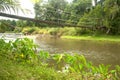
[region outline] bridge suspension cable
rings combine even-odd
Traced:
[[[87,28],[91,28],[91,26],[85,26],[72,24],[64,24],[66,23],[62,24],[57,22],[44,20],[39,20],[32,18],[24,17],[16,15],[9,14],[0,12],[0,16],[12,18],[17,19],[26,20],[35,22],[39,23],[43,23],[52,25],[56,25],[64,27],[65,26],[72,27],[76,27]]]

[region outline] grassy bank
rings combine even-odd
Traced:
[[[47,52],[43,51],[37,52],[36,49],[37,46],[33,43],[33,41],[27,38],[23,38],[25,39],[18,39],[14,41],[6,42],[2,39],[0,39],[0,64],[1,62],[0,69],[0,80],[119,80],[120,78],[120,67],[119,65],[115,65],[115,68],[111,70],[110,69],[110,65],[107,65],[101,64],[98,66],[94,66],[92,63],[92,62],[87,61],[85,57],[83,55],[73,54],[74,55],[66,54],[57,54],[51,55]]]
[[[86,40],[99,41],[107,41],[120,42],[120,36],[114,36],[104,35],[94,36],[84,35],[86,36],[82,35],[80,36],[62,36],[61,38],[69,39],[73,39]]]
[[[61,73],[59,77],[59,74],[54,69],[50,68],[48,68],[41,66],[33,64],[27,64],[27,63],[25,64],[18,62],[7,59],[4,58],[6,57],[0,57],[0,80],[60,80],[58,79],[62,77],[60,76],[63,76]]]
[[[58,35],[58,34],[65,35],[72,35],[72,36],[84,34],[89,33],[89,31],[82,30],[81,28],[69,27],[62,27],[64,28],[60,27],[48,27],[44,28],[34,27],[27,27],[23,28],[21,32],[25,34],[45,34]]]
[[[22,32],[25,34],[29,34],[27,35],[32,34],[46,34],[56,36],[60,36],[61,38],[70,39],[74,39],[85,40],[100,41],[109,41],[120,42],[120,36],[116,35],[115,36],[113,35],[97,34],[88,30],[83,30],[85,29],[71,27],[69,28],[70,27],[58,28],[54,28],[56,27],[48,28],[50,27],[46,28],[48,27],[44,28],[33,27],[29,28],[31,27],[27,27],[23,28]]]

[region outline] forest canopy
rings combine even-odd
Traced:
[[[61,24],[73,24],[92,28],[92,31],[98,32],[106,34],[111,34],[115,35],[120,34],[120,0],[73,0],[70,4],[67,0],[50,0],[46,1],[42,0],[33,0],[34,3],[35,19],[39,20],[52,21]],[[19,5],[18,2],[16,4],[16,0],[3,0],[5,1],[1,1],[0,6],[0,11],[11,10],[11,9],[16,10],[18,9],[18,6],[15,5]],[[35,23],[28,21],[24,21],[24,24],[19,22],[23,22],[23,21],[19,21],[18,23],[25,27],[26,26],[45,26],[43,27],[48,26],[49,28],[49,25],[41,23]],[[95,2],[94,5],[92,3],[93,1]],[[19,26],[18,24],[17,26]],[[6,4],[7,3],[9,4]],[[1,24],[2,26],[2,23]]]

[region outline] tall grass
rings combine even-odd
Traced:
[[[109,41],[116,42],[120,42],[120,36],[116,36],[104,35],[91,36],[89,35],[82,35],[80,36],[62,36],[61,38],[69,39],[73,39],[86,40],[99,41]]]
[[[24,28],[23,28],[22,32],[25,34],[48,34],[55,35],[59,34],[66,35],[72,35],[72,36],[86,34],[90,34],[91,32],[89,30],[85,29],[78,28],[72,27],[63,27],[65,28],[57,27],[48,27],[44,28],[32,27],[26,27]]]

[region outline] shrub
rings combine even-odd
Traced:
[[[23,29],[22,32],[22,33],[27,34],[34,34],[39,33],[39,28],[37,27],[33,27],[29,28],[31,27],[27,27]]]
[[[85,57],[83,55],[75,54],[57,54],[51,55],[47,52],[44,51],[36,52],[36,46],[33,42],[32,40],[25,38],[23,39],[18,39],[14,41],[5,42],[5,40],[4,39],[0,39],[0,64],[1,62],[0,69],[0,79],[5,80],[19,80],[23,79],[28,80],[37,80],[41,79],[46,80],[73,80],[77,79],[82,80],[95,80],[93,79],[102,80],[119,80],[120,78],[120,66],[117,65],[115,69],[111,70],[109,70],[110,66],[108,65],[104,66],[106,65],[101,64],[98,66],[94,66],[91,62],[87,61]]]

